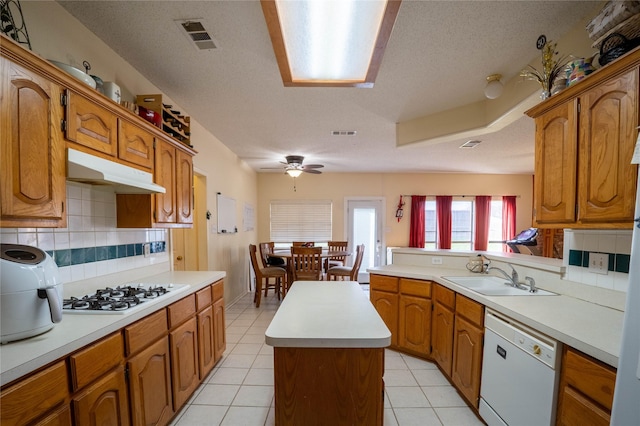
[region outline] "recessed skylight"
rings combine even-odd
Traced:
[[[285,86],[339,86],[372,87],[376,77],[401,1],[397,0],[261,0],[263,10],[282,77]]]

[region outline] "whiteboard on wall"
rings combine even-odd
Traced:
[[[222,195],[223,194],[217,194],[217,225],[218,233],[226,234],[237,233],[236,214],[236,200]]]

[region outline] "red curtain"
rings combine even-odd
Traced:
[[[436,196],[436,213],[437,235],[437,249],[451,249],[451,242],[452,220],[451,216],[452,196]]]
[[[490,221],[491,196],[475,196],[475,221],[474,250],[486,251],[488,245]]]
[[[413,195],[411,198],[411,209],[410,226],[409,247],[424,248],[425,244],[425,204],[426,196]]]
[[[516,196],[503,196],[502,219],[502,237],[505,241],[513,238],[516,234]],[[506,245],[503,246],[503,251],[509,252],[513,251]]]

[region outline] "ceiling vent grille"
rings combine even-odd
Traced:
[[[198,50],[208,50],[217,49],[217,44],[215,41],[206,30],[201,22],[197,19],[191,19],[189,20],[177,20],[175,21]]]
[[[474,148],[482,142],[483,141],[477,140],[469,140],[460,146],[459,148]]]
[[[357,133],[357,131],[347,131],[341,130],[343,131],[334,130],[336,131],[332,131],[331,134],[333,136],[355,136]]]

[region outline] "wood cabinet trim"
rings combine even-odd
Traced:
[[[72,389],[76,390],[80,389],[95,380],[103,374],[122,363],[124,359],[124,342],[121,332],[117,332],[87,347],[76,353],[69,356],[72,384]]]
[[[196,313],[196,298],[194,293],[178,301],[173,303],[167,307],[169,322],[169,328],[172,329],[179,325],[188,319],[194,317]]]

